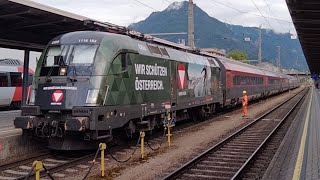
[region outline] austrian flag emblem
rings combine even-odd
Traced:
[[[184,64],[180,64],[178,67],[178,81],[179,89],[184,89],[186,84],[186,78],[187,80],[186,75],[186,71],[185,66]]]
[[[53,105],[61,105],[61,102],[64,96],[64,94],[61,90],[57,90],[53,92],[52,97],[52,101],[54,101],[50,104]]]

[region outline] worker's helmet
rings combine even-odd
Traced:
[[[245,90],[241,93],[246,94],[246,91]]]

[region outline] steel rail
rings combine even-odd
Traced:
[[[55,173],[67,168],[71,167],[75,164],[79,164],[81,162],[85,162],[85,160],[89,160],[89,159],[94,157],[94,154],[88,154],[90,155],[86,155],[79,158],[74,159],[69,161],[47,169],[49,172],[50,173]],[[35,173],[33,173],[27,178],[30,179],[35,179]],[[15,179],[16,180],[23,180],[27,177],[25,176],[23,176]],[[47,176],[47,175],[42,169],[41,177],[43,177]]]
[[[16,167],[17,165],[21,165],[26,164],[30,162],[34,162],[33,161],[45,158],[50,157],[50,153],[49,152],[45,152],[43,153],[42,153],[38,155],[30,157],[20,160],[12,162],[6,164],[0,165],[0,172],[6,170],[6,169],[10,169]]]
[[[305,96],[308,92],[307,90],[303,95],[294,105],[286,114],[282,119],[280,123],[272,130],[266,138],[259,146],[254,152],[247,160],[242,166],[236,173],[232,178],[232,180],[237,179],[240,177],[243,172],[248,166],[255,158],[267,143],[275,133],[287,119],[293,111]]]
[[[222,140],[218,143],[204,152],[199,155],[188,162],[181,167],[176,170],[168,175],[164,178],[166,180],[171,179],[175,179],[182,175],[185,172],[193,167],[201,161],[208,154],[217,150],[222,146],[229,142],[248,129],[261,120],[265,117],[272,113],[279,108],[288,102],[302,93],[302,92],[306,89],[302,90],[298,93],[284,101],[264,114],[254,120],[250,123],[245,126],[234,133],[230,135],[226,138]],[[308,91],[308,89],[298,101],[299,102],[300,102]],[[249,158],[245,163],[245,165],[249,164]],[[294,107],[290,109],[294,109],[298,103],[295,103]],[[236,174],[240,174],[241,173],[240,169]],[[241,166],[241,170],[242,170],[246,167]],[[286,117],[291,113],[287,113],[285,117]],[[252,159],[252,155],[251,154],[250,159]],[[262,147],[261,145],[258,147]],[[270,137],[270,136],[271,135],[267,136]],[[262,141],[265,142],[265,141],[266,140]]]

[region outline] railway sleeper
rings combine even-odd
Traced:
[[[241,135],[241,136],[248,137],[259,137],[262,135],[260,134],[267,135],[272,131],[269,130],[267,131],[257,131],[249,133],[250,132],[246,132],[242,134]]]
[[[242,141],[236,142],[238,141],[234,142],[232,142],[228,145],[232,145],[247,146],[252,146],[256,145],[261,142],[263,142],[261,140],[259,141]]]
[[[253,148],[249,148],[249,147],[245,149],[238,147],[234,146],[230,146],[228,147],[224,147],[220,149],[223,151],[236,151],[240,152],[253,153],[255,149]]]
[[[240,159],[247,159],[248,157],[248,155],[238,154],[234,155],[225,153],[215,153],[217,154],[212,154],[212,157],[224,158],[228,158],[233,159],[231,158]]]
[[[259,138],[255,139],[249,139],[245,138],[247,139],[234,139],[234,141],[241,141],[243,143],[251,143],[249,144],[253,143],[257,143],[261,142],[261,139],[260,138],[258,139]]]
[[[235,148],[249,150],[255,149],[255,148],[259,146],[256,144],[251,144],[251,146],[248,146],[248,144],[243,144],[231,143],[233,144],[228,144],[224,147]]]
[[[201,175],[199,175],[191,174],[185,173],[187,174],[182,174],[184,175],[180,178],[183,180],[187,180],[192,179],[192,180],[196,179],[203,180],[201,179],[206,180],[206,179],[210,180],[214,179],[219,180],[229,180],[230,178],[218,176]]]
[[[233,162],[235,161],[231,162],[219,161],[204,160],[200,162],[201,164],[213,166],[229,167],[233,167],[238,168],[244,163],[240,162]]]
[[[246,155],[250,156],[252,153],[245,152],[241,151],[227,151],[222,154],[233,155]],[[212,156],[214,154],[218,154],[221,152],[216,152],[218,153],[212,153]]]
[[[190,171],[195,174],[205,175],[216,176],[233,177],[231,176],[235,173],[234,172],[226,171],[221,171],[214,169],[216,170],[207,169],[209,168],[203,169],[199,169],[193,168],[188,171]]]
[[[236,171],[240,168],[236,167],[230,167],[215,165],[200,164],[202,163],[199,164],[195,166],[199,168],[215,169],[221,171]]]
[[[243,159],[240,159],[226,158],[212,157],[206,157],[210,160],[211,160],[223,162],[230,162],[243,163],[247,160]]]

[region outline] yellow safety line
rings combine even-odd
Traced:
[[[295,180],[299,180],[300,178],[302,167],[303,158],[304,154],[306,140],[307,136],[307,132],[310,116],[311,107],[311,103],[313,98],[313,88],[312,88],[309,105],[308,108],[306,117],[304,127],[302,136],[301,140],[298,154],[295,166],[294,173],[292,179]]]

